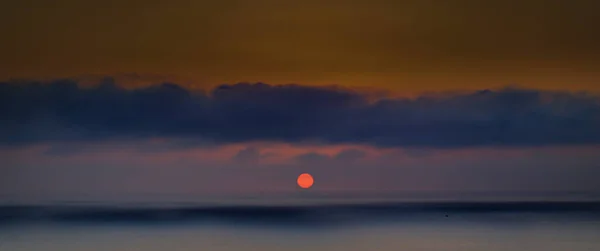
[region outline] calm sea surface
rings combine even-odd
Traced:
[[[480,250],[491,251],[524,250],[557,251],[600,250],[600,218],[596,211],[577,211],[558,209],[550,212],[531,210],[459,210],[453,209],[417,210],[396,209],[392,207],[374,210],[361,208],[349,210],[345,209],[318,208],[307,211],[291,209],[262,211],[241,209],[223,214],[220,210],[180,213],[160,212],[160,217],[154,217],[157,212],[97,212],[81,214],[72,213],[49,217],[40,215],[34,220],[24,221],[14,220],[25,217],[21,214],[4,214],[4,222],[0,227],[0,251],[73,251],[77,250],[144,251],[162,250],[171,251],[203,250],[226,251],[253,250],[316,250],[347,251],[351,250],[458,251]]]

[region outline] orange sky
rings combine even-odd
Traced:
[[[600,91],[600,39],[595,26],[600,20],[596,12],[600,3],[594,0],[565,1],[559,0],[501,0],[486,1],[464,0],[453,1],[433,0],[284,1],[272,0],[243,1],[239,0],[213,1],[172,0],[116,1],[77,0],[31,1],[8,0],[1,3],[0,28],[3,34],[0,49],[0,79],[17,78],[46,78],[131,73],[147,76],[164,75],[168,78],[202,86],[247,81],[258,81],[275,84],[294,83],[317,85],[334,84],[391,89],[404,93],[456,89],[482,89],[514,84],[534,88]]]

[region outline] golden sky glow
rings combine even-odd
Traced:
[[[600,2],[593,0],[502,0],[481,1],[471,0],[424,0],[290,1],[268,0],[243,1],[239,0],[211,1],[172,0],[116,1],[77,0],[33,1],[8,0],[1,3],[0,28],[3,35],[0,48],[0,79],[15,78],[44,78],[101,74],[131,73],[168,75],[207,85],[246,81],[261,81],[269,83],[336,84],[355,86],[372,86],[409,92],[448,89],[487,88],[515,84],[537,88],[591,90],[600,91],[600,35],[596,32],[600,17],[596,12],[600,7]]]

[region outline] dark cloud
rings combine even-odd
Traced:
[[[133,140],[152,138],[171,138],[197,140],[202,142],[229,143],[261,140],[291,142],[316,141],[331,143],[354,143],[388,147],[427,147],[518,146],[596,144],[600,143],[600,98],[583,93],[547,92],[509,88],[500,90],[488,90],[471,93],[422,96],[414,99],[391,98],[370,102],[364,95],[339,88],[322,88],[294,85],[240,84],[219,86],[208,93],[196,93],[170,83],[134,90],[121,89],[108,79],[97,86],[85,89],[69,79],[47,83],[28,82],[0,84],[0,143],[5,145],[26,144],[48,141],[88,141],[114,139]]]

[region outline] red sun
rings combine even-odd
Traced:
[[[305,189],[309,188],[313,185],[314,181],[313,176],[307,173],[302,173],[304,174],[299,175],[297,179],[297,183],[300,187]]]

